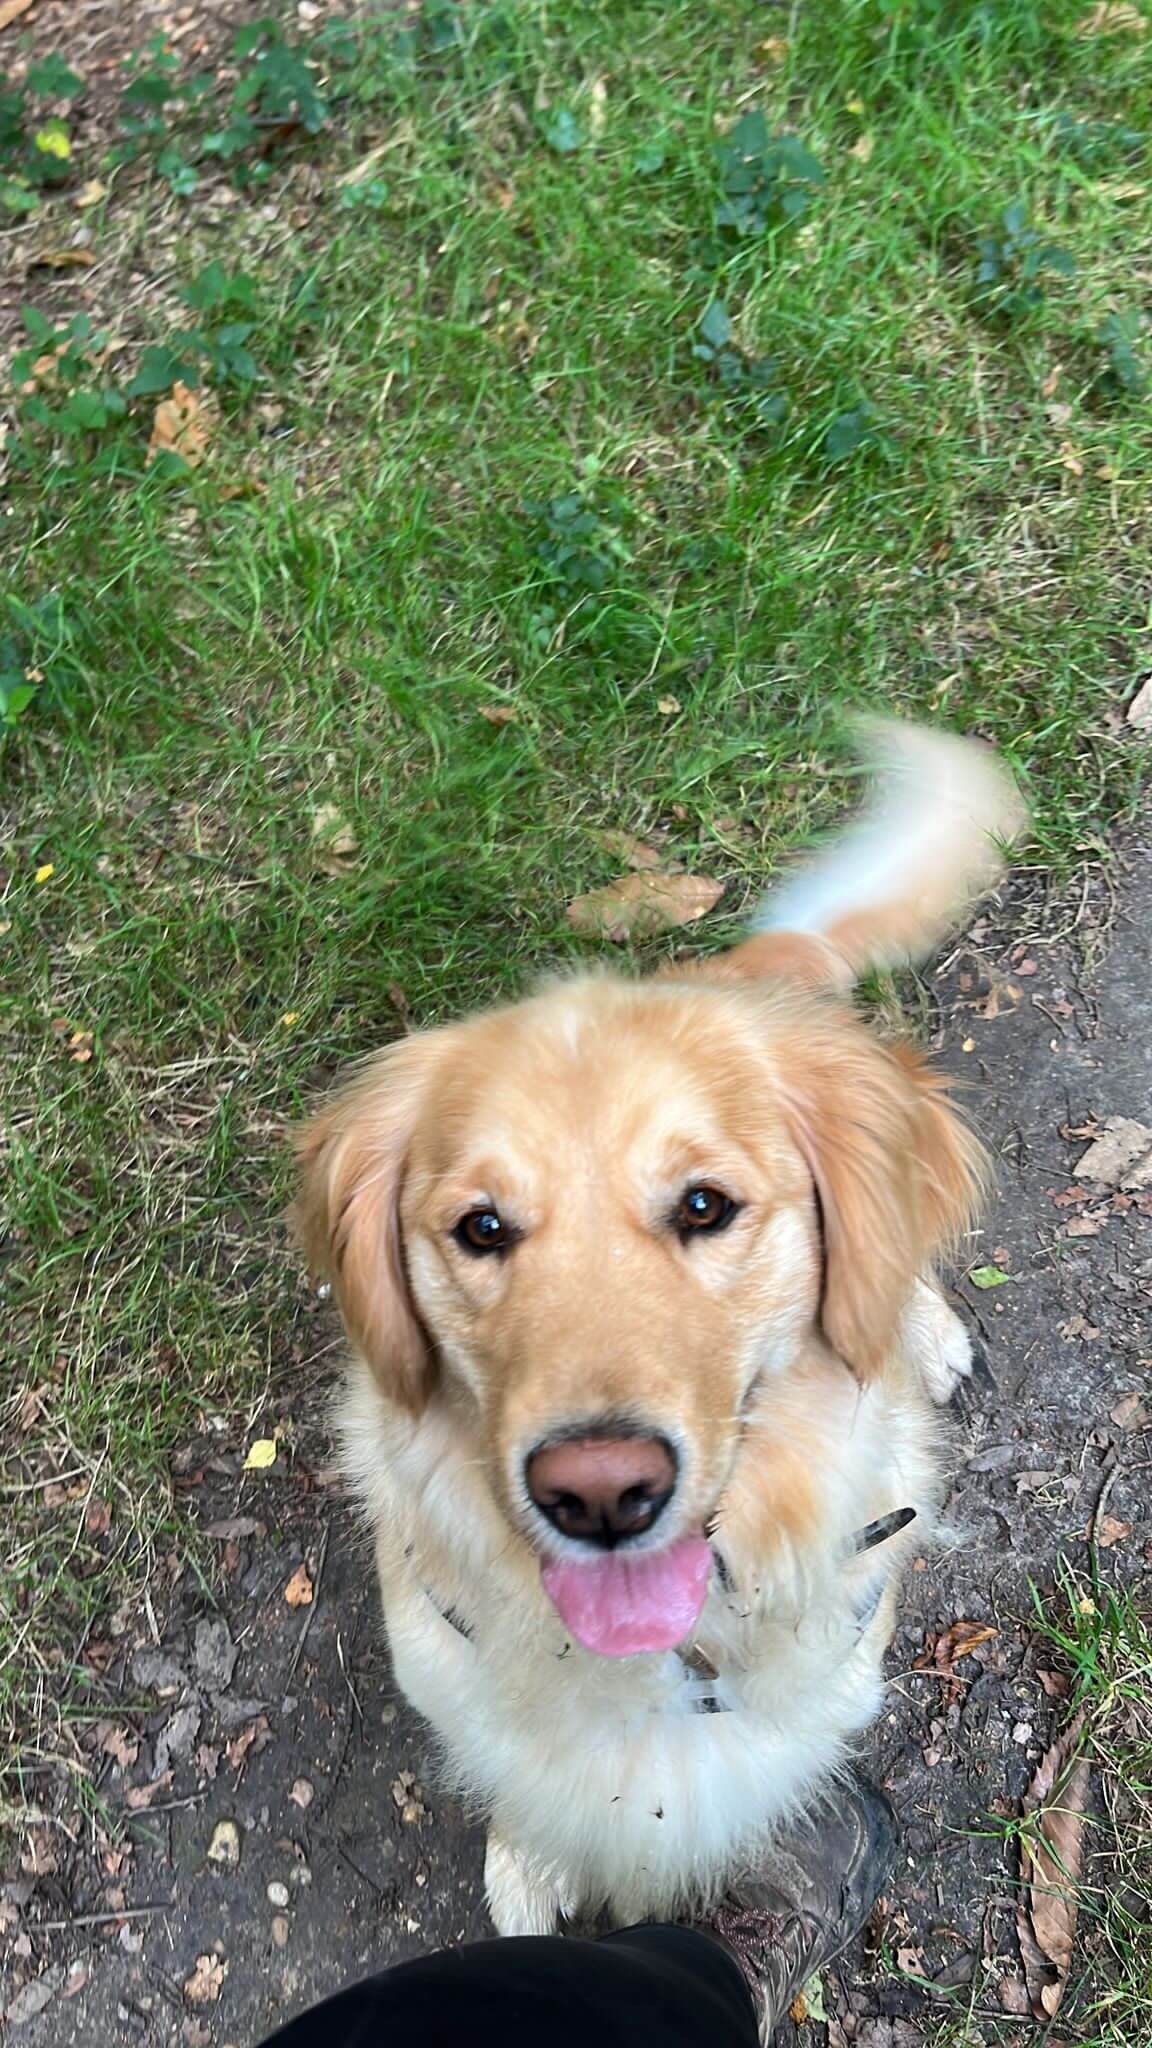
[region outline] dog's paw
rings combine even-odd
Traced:
[[[917,1280],[902,1319],[902,1336],[906,1356],[920,1375],[925,1389],[935,1404],[947,1406],[973,1372],[975,1363],[972,1342],[962,1322],[935,1287],[922,1280]]]
[[[485,1887],[490,1917],[500,1936],[548,1935],[556,1932],[560,1919],[570,1908],[556,1884],[541,1873],[529,1860],[494,1833],[489,1833],[485,1861]]]

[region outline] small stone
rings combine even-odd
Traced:
[[[207,1852],[208,1860],[223,1868],[235,1868],[239,1863],[241,1855],[241,1843],[239,1830],[234,1820],[224,1820],[216,1825]]]
[[[287,1944],[289,1937],[289,1920],[283,1915],[276,1915],[271,1922],[271,1933],[274,1944],[279,1948],[284,1948]]]
[[[296,1780],[291,1789],[290,1798],[300,1809],[307,1810],[313,1802],[314,1796],[314,1788],[311,1782],[301,1777]]]
[[[266,1895],[270,1903],[279,1908],[286,1907],[289,1903],[290,1894],[287,1886],[281,1881],[272,1881],[267,1885]]]

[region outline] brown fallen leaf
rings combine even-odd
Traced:
[[[625,831],[609,828],[595,831],[591,835],[596,844],[612,859],[621,861],[627,868],[637,872],[654,872],[661,869],[668,874],[680,874],[685,871],[680,863],[665,860],[661,850]]]
[[[1095,1210],[1084,1214],[1073,1216],[1065,1226],[1063,1234],[1068,1237],[1079,1238],[1093,1237],[1101,1232],[1107,1220],[1107,1211]]]
[[[998,1631],[994,1626],[971,1620],[958,1620],[936,1638],[930,1653],[926,1650],[917,1662],[917,1668],[923,1668],[928,1664],[945,1673],[951,1673],[958,1659],[973,1653],[975,1649],[996,1638]]]
[[[492,725],[502,727],[518,721],[520,714],[515,706],[495,704],[479,706],[479,715]]]
[[[253,1750],[257,1755],[274,1739],[266,1716],[260,1714],[238,1735],[226,1744],[225,1752],[229,1766],[239,1771]]]
[[[170,395],[156,405],[146,459],[151,462],[162,452],[179,456],[191,469],[199,466],[205,458],[215,423],[214,407],[206,394],[192,390],[178,380],[173,386]]]
[[[1093,1141],[1072,1170],[1076,1179],[1088,1181],[1099,1187],[1138,1190],[1152,1187],[1152,1127],[1127,1117],[1116,1116],[1105,1119]]]
[[[725,885],[703,876],[657,872],[632,873],[607,886],[575,899],[568,907],[567,918],[577,931],[619,943],[682,927],[706,915],[720,901]]]
[[[130,1788],[125,1795],[125,1804],[130,1811],[140,1811],[149,1808],[160,1794],[169,1790],[173,1781],[173,1771],[167,1770],[151,1782]]]
[[[0,0],[0,30],[4,29],[13,21],[29,11],[35,0]]]
[[[207,1525],[204,1532],[207,1536],[220,1540],[233,1541],[256,1535],[263,1535],[266,1531],[266,1525],[255,1517],[238,1515],[219,1519]]]
[[[289,1606],[296,1608],[311,1605],[314,1595],[313,1583],[308,1571],[306,1564],[302,1563],[291,1576],[284,1590],[284,1599]]]
[[[214,1955],[204,1954],[197,1958],[193,1974],[183,1983],[183,1992],[186,1999],[195,2006],[218,2002],[228,1966],[224,1959]]]
[[[1022,1834],[1020,1852],[1022,1895],[1017,1906],[1017,1926],[1028,1991],[1036,2018],[1051,2019],[1059,2009],[1072,1959],[1078,1908],[1078,1887],[1089,1776],[1088,1760],[1079,1753],[1085,1719],[1081,1712],[1043,1758],[1021,1805],[1024,1818],[1036,1816],[1035,1828]]]
[[[108,1533],[111,1525],[111,1510],[109,1504],[98,1496],[94,1496],[86,1509],[84,1519],[85,1533],[91,1537],[97,1537]]]
[[[111,1756],[122,1769],[130,1767],[136,1760],[139,1748],[139,1742],[128,1735],[122,1727],[114,1723],[101,1723],[96,1730],[101,1753]]]
[[[1133,1391],[1123,1398],[1110,1412],[1110,1420],[1124,1431],[1129,1432],[1141,1430],[1147,1425],[1149,1417],[1141,1395]]]
[[[1094,1529],[1095,1540],[1100,1548],[1109,1549],[1122,1542],[1132,1533],[1132,1524],[1118,1519],[1109,1514],[1104,1514],[1099,1520]]]
[[[45,1826],[34,1826],[29,1829],[26,1847],[20,1856],[20,1867],[28,1875],[35,1877],[50,1875],[56,1872],[59,1866],[53,1843],[51,1828]]]

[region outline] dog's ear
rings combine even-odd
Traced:
[[[408,1285],[399,1210],[408,1152],[437,1047],[435,1034],[416,1034],[385,1050],[299,1132],[295,1142],[301,1186],[290,1216],[291,1227],[315,1275],[330,1282],[351,1343],[368,1362],[387,1397],[417,1415],[426,1403],[434,1375],[434,1362]]]
[[[974,1215],[986,1182],[987,1165],[984,1150],[949,1099],[945,1082],[910,1045],[878,1043],[855,1018],[830,1012],[811,1016],[810,1026],[781,1061],[792,1131],[812,1173],[821,1209],[824,1267],[820,1318],[827,1341],[864,1383],[878,1374],[892,1349],[914,1279],[960,1238]]]

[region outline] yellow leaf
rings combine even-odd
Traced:
[[[42,153],[64,161],[70,160],[72,152],[72,145],[66,130],[61,123],[52,122],[47,124],[36,133],[34,140],[36,149]]]
[[[51,879],[55,872],[55,863],[48,862],[36,869],[34,876],[34,882],[38,885],[42,885]]]
[[[108,187],[97,178],[86,182],[76,196],[74,203],[79,209],[86,209],[99,203],[106,195]]]
[[[314,1586],[306,1565],[302,1563],[293,1574],[284,1589],[284,1599],[291,1607],[311,1606],[314,1596]]]
[[[256,1439],[250,1447],[244,1462],[243,1470],[264,1470],[270,1468],[276,1462],[278,1446],[275,1438]]]
[[[300,1012],[294,1011],[290,1011],[283,1014],[280,1021],[283,1028],[290,1028],[298,1022]]]

